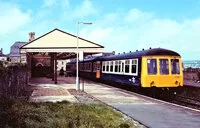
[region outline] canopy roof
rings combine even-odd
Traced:
[[[55,29],[41,36],[30,42],[26,44],[20,48],[21,52],[21,53],[32,52],[73,52],[77,51],[77,36],[74,35],[63,31],[58,29]],[[104,48],[104,47],[100,45],[95,43],[79,37],[78,40],[78,50],[80,51],[92,53],[96,53],[103,52]]]

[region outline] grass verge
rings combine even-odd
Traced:
[[[133,125],[131,121],[127,119],[123,118],[123,116],[119,113],[108,107],[100,104],[72,104],[66,101],[54,103],[47,102],[45,103],[32,103],[20,100],[5,100],[1,99],[0,102],[0,127],[2,128],[6,127],[21,128],[26,128],[24,127],[33,128],[39,127],[46,128],[101,128],[127,128],[131,127],[133,128]]]

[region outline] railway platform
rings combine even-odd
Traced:
[[[143,96],[116,88],[106,85],[90,81],[84,80],[84,91],[88,94],[92,96],[114,108],[118,110],[144,125],[151,128],[200,128],[200,111],[178,106],[179,105],[173,105],[169,103],[164,102]],[[68,89],[75,89],[75,77],[58,77],[59,84],[55,85],[50,79],[44,78],[36,78],[31,80],[31,84],[35,86],[38,89],[35,89],[30,100],[33,101],[55,101],[68,100],[72,102],[78,102],[74,96],[69,93]],[[83,82],[83,80],[80,81]]]

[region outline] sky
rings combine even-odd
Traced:
[[[92,22],[92,25],[79,24],[79,36],[88,40],[92,41],[105,47],[105,52],[115,51],[116,53],[120,53],[144,49],[155,48],[160,47],[176,51],[182,56],[183,60],[193,60],[200,59],[200,0],[36,0],[0,0],[0,48],[3,48],[3,53],[7,55],[10,51],[10,48],[13,43],[17,41],[23,41],[27,42],[29,37],[28,32],[36,32],[36,38],[56,28],[57,28],[70,33],[76,35],[76,28],[77,22]]]

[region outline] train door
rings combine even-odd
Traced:
[[[159,81],[158,77],[158,73],[157,73],[158,68],[157,64],[158,66],[157,58],[147,57],[143,57],[142,60],[142,66],[141,81],[142,87],[152,87],[157,85]]]
[[[96,78],[100,78],[100,70],[101,68],[100,61],[97,61],[96,64]]]
[[[168,86],[170,85],[168,84],[172,81],[171,80],[170,78],[171,78],[169,70],[169,62],[170,62],[168,58],[166,57],[160,57],[162,58],[158,58],[158,75],[159,81],[157,85],[159,87],[163,86],[161,85]]]

